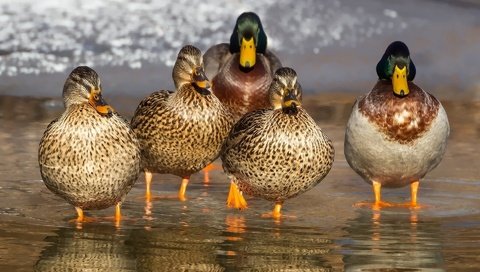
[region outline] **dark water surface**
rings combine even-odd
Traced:
[[[145,203],[143,174],[123,204],[124,219],[118,228],[108,217],[113,215],[114,209],[90,212],[97,222],[78,224],[69,221],[75,218],[75,209],[49,191],[41,180],[37,163],[38,142],[46,126],[63,108],[57,100],[0,96],[0,271],[147,271],[372,271],[480,271],[480,163],[478,159],[480,132],[480,101],[443,101],[450,119],[452,131],[446,155],[440,166],[429,174],[420,186],[419,201],[426,206],[422,209],[386,208],[379,211],[352,207],[355,202],[373,199],[370,186],[362,181],[348,166],[343,155],[343,135],[353,96],[324,94],[305,98],[307,108],[334,142],[336,153],[334,167],[328,176],[314,189],[285,203],[284,210],[288,218],[278,221],[260,216],[272,208],[272,204],[261,199],[249,198],[249,209],[242,212],[226,209],[225,202],[228,190],[228,179],[219,169],[210,174],[211,183],[205,186],[202,173],[194,175],[187,191],[187,202],[162,198],[176,193],[180,183],[178,178],[168,175],[155,175],[152,190],[157,199],[150,203]],[[384,190],[384,199],[396,202],[409,201],[409,188]],[[127,98],[109,99],[128,118],[139,101]]]

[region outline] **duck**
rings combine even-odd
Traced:
[[[142,156],[141,168],[145,172],[146,188],[146,197],[147,201],[151,200],[151,182],[153,173],[172,174],[183,178],[177,197],[182,201],[186,201],[186,190],[191,175],[199,171],[219,157],[222,146],[233,124],[233,118],[230,112],[210,90],[210,83],[204,72],[202,54],[199,49],[191,45],[186,45],[179,51],[172,74],[176,91],[161,90],[153,93],[141,101],[135,112],[130,125],[139,140]]]
[[[60,116],[49,124],[42,137],[39,146],[38,157],[40,173],[44,183],[48,189],[75,207],[77,214],[77,222],[87,221],[83,210],[92,210],[105,209],[115,205],[115,220],[118,224],[121,219],[121,203],[136,181],[140,172],[140,154],[139,143],[128,122],[115,111],[104,99],[102,94],[103,90],[99,76],[93,69],[87,66],[78,66],[71,72],[65,82],[63,89],[63,99],[65,110]]]
[[[376,208],[396,206],[392,203],[381,201],[381,188],[397,188],[410,185],[411,191],[411,200],[403,205],[414,208],[419,206],[417,200],[419,181],[440,163],[445,152],[450,129],[447,114],[439,100],[413,82],[416,74],[416,68],[411,58],[409,49],[403,41],[394,41],[386,49],[376,67],[378,79],[372,90],[355,101],[346,128],[344,146],[344,153],[347,161],[351,168],[365,181],[373,186],[375,201],[371,203],[357,203],[361,206],[368,205]]]
[[[267,215],[277,219],[282,217],[281,209],[284,201],[294,197],[312,188],[325,178],[332,166],[334,159],[334,149],[332,142],[302,106],[302,89],[294,69],[287,67],[282,67],[276,71],[269,89],[270,108],[261,109],[245,114],[233,127],[222,149],[221,159],[224,171],[232,180],[241,192],[249,195],[266,199],[275,203],[273,212]]]
[[[258,15],[253,12],[244,12],[237,18],[235,26],[231,35],[229,43],[221,43],[213,46],[207,50],[204,56],[205,69],[207,77],[212,79],[212,88],[213,92],[220,100],[232,113],[236,121],[246,113],[258,109],[269,107],[268,90],[275,71],[282,66],[280,61],[276,55],[267,48],[267,36],[263,28],[262,23]]]

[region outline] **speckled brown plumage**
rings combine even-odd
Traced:
[[[429,129],[432,122],[437,115],[440,104],[436,98],[423,90],[412,82],[408,82],[410,94],[403,97],[396,96],[392,90],[392,85],[391,81],[383,80],[379,80],[370,93],[365,96],[358,101],[358,105],[359,111],[378,127],[379,130],[389,139],[405,144],[410,143],[424,134]]]
[[[166,91],[155,92],[143,100],[138,107],[131,122],[132,127],[139,139],[142,151],[142,165],[143,169],[150,172],[175,174],[181,177],[187,177],[194,173],[199,171],[218,157],[223,143],[233,123],[233,119],[230,113],[214,95],[207,89],[200,88],[192,82],[191,77],[193,66],[202,67],[201,52],[197,49],[190,48],[184,52],[185,48],[180,52],[177,60],[176,67],[184,65],[185,69],[179,70],[174,68],[173,78],[178,89],[174,92]]]
[[[295,105],[291,108],[287,107],[286,101],[290,92],[297,98],[301,97],[301,88],[296,82],[296,73],[290,68],[281,68],[276,74],[270,90],[272,104],[273,108],[254,111],[243,116],[232,129],[222,151],[222,159],[225,172],[232,177],[241,190],[246,193],[280,203],[310,189],[321,181],[327,174],[332,166],[334,158],[334,151],[332,143],[303,108]],[[300,103],[298,99],[294,103]],[[282,107],[279,103],[285,103]]]
[[[119,203],[131,189],[137,179],[139,173],[140,153],[137,139],[126,121],[117,114],[112,112],[110,116],[100,115],[88,102],[87,98],[89,90],[83,88],[99,88],[99,83],[85,78],[74,70],[65,84],[64,95],[66,110],[58,119],[49,124],[40,142],[38,158],[42,177],[48,189],[60,196],[73,205],[82,209],[103,209]],[[72,74],[80,76],[78,81],[72,80]],[[96,77],[96,72],[88,71],[92,77]]]

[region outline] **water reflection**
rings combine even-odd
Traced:
[[[190,226],[187,222],[180,222],[178,225],[172,225],[154,226],[149,229],[139,229],[133,230],[127,239],[126,243],[129,247],[131,254],[136,258],[136,271],[224,271],[223,267],[216,263],[215,256],[218,241],[214,238],[219,236],[215,229],[209,226],[197,227]]]
[[[228,214],[226,217],[225,223],[226,227],[226,233],[225,231],[226,240],[231,241],[239,241],[243,240],[243,235],[244,235],[246,231],[246,227],[245,216],[236,214]]]
[[[34,271],[130,271],[135,270],[135,259],[129,256],[124,240],[125,233],[120,232],[112,226],[85,224],[81,230],[73,228],[60,228],[55,231],[56,235],[46,237],[44,240],[50,243],[42,252],[40,257],[34,267]]]
[[[346,238],[340,241],[344,255],[345,269],[349,271],[380,270],[395,269],[395,271],[425,270],[434,271],[443,271],[443,258],[441,253],[442,247],[439,242],[440,230],[440,225],[433,220],[422,220],[421,212],[413,210],[409,212],[382,210],[373,210],[361,209],[356,219],[350,221],[344,229],[347,233]]]
[[[203,176],[200,172],[189,186],[189,198],[185,202],[163,199],[145,203],[143,178],[138,181],[124,202],[125,219],[117,230],[110,221],[100,219],[111,214],[111,210],[97,211],[90,213],[100,221],[82,224],[82,229],[75,229],[75,224],[66,223],[73,215],[72,207],[48,191],[40,179],[37,158],[38,142],[47,125],[63,110],[63,105],[52,100],[0,96],[0,206],[1,224],[0,261],[0,271],[24,270],[30,271],[34,263],[36,271],[117,270],[161,271],[190,270],[196,271],[277,270],[341,271],[372,270],[465,270],[480,271],[478,242],[480,238],[479,161],[476,157],[480,135],[480,101],[444,101],[453,128],[444,161],[420,184],[421,202],[433,208],[416,211],[383,209],[379,211],[352,208],[352,203],[371,198],[371,191],[348,166],[343,156],[344,127],[355,96],[322,94],[304,99],[306,108],[332,138],[337,152],[336,165],[325,181],[301,197],[292,200],[290,208],[296,219],[276,222],[261,217],[260,212],[269,209],[270,203],[260,200],[250,199],[251,208],[239,213],[225,208],[225,199],[228,192],[228,180],[221,171],[212,171],[208,187],[201,183]],[[173,176],[163,175],[152,183],[152,188],[158,196],[178,192],[178,180]],[[130,98],[111,102],[126,116],[134,111],[139,100]],[[389,193],[398,198],[406,195],[405,190],[393,190]],[[58,224],[64,224],[69,228],[58,228]]]
[[[229,270],[254,269],[261,271],[329,271],[333,269],[337,269],[341,267],[341,261],[340,256],[335,254],[335,246],[333,242],[329,237],[330,234],[323,233],[320,229],[294,226],[282,223],[275,223],[270,220],[258,219],[258,217],[250,218],[250,225],[244,215],[227,215],[225,222],[224,241],[219,245],[218,258],[221,264]]]

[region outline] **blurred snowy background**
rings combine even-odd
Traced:
[[[100,73],[107,97],[113,95],[140,97],[157,89],[172,88],[171,69],[178,51],[184,44],[193,44],[204,51],[214,44],[228,41],[237,16],[244,11],[256,11],[262,19],[269,41],[269,47],[276,52],[285,66],[290,66],[297,70],[305,90],[311,92],[353,92],[364,93],[372,87],[376,79],[375,66],[390,41],[402,40],[408,44],[417,69],[416,82],[429,91],[447,96],[468,95],[472,93],[480,99],[480,1],[444,1],[422,0],[391,1],[371,0],[328,0],[322,1],[260,0],[207,0],[199,2],[188,0],[164,1],[92,0],[88,1],[72,0],[2,0],[0,6],[0,95],[60,96],[64,81],[70,70],[79,65],[89,65]]]

